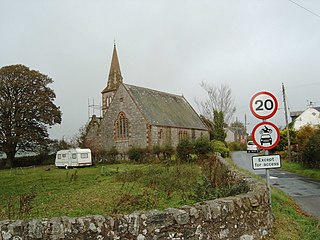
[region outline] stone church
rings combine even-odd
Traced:
[[[102,91],[102,117],[93,116],[88,124],[86,139],[86,145],[98,149],[110,150],[114,145],[120,153],[126,153],[130,147],[152,148],[155,145],[171,144],[174,148],[178,143],[180,139],[187,137],[191,139],[195,139],[203,135],[208,135],[208,130],[206,126],[192,107],[183,96],[172,94],[133,85],[125,84],[121,73],[116,46],[114,45],[111,63],[106,87]]]

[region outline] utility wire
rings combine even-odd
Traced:
[[[308,9],[297,3],[292,0],[287,0],[290,1],[292,3],[305,10],[317,17],[320,18],[320,15]]]
[[[320,84],[320,82],[313,82],[309,83],[299,84],[290,85],[286,85],[286,88],[290,88],[303,87],[314,85]]]

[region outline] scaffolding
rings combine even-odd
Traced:
[[[101,116],[102,118],[102,109],[101,104],[95,104],[94,99],[92,99],[92,103],[90,103],[90,99],[88,97],[88,119],[90,122],[90,118],[91,119],[93,115],[95,115],[100,118]],[[97,113],[98,111],[98,115]]]

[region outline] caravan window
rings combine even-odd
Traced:
[[[66,154],[62,154],[62,158],[66,158]]]
[[[88,153],[81,153],[81,158],[88,158]]]
[[[61,159],[61,154],[58,154],[57,157],[59,159]]]
[[[72,159],[76,159],[76,154],[72,154]]]

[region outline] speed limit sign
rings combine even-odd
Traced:
[[[278,108],[278,102],[275,96],[269,92],[263,91],[264,92],[260,92],[256,93],[251,99],[250,102],[250,109],[253,115],[258,118],[261,119],[267,119],[272,117],[276,112]]]

